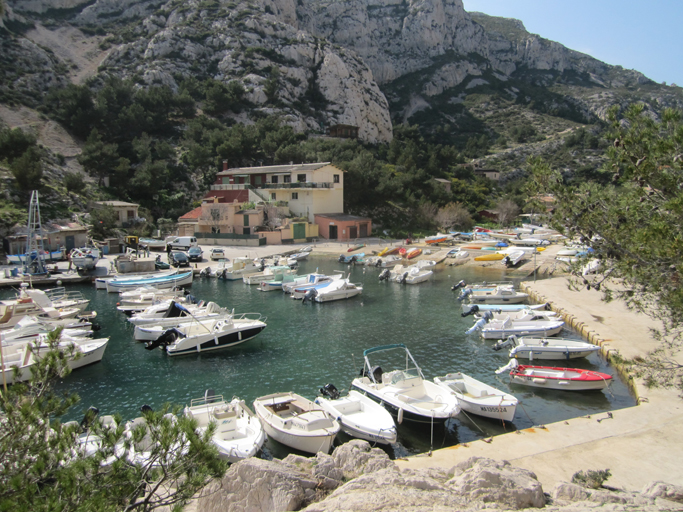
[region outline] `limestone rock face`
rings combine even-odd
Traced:
[[[447,483],[454,491],[474,499],[490,502],[503,503],[511,508],[518,509],[533,507],[542,507],[546,504],[541,486],[536,477],[531,471],[514,467],[508,461],[496,461],[479,457],[472,457],[453,468],[454,477]]]
[[[656,481],[646,485],[642,492],[644,496],[652,498],[661,498],[679,503],[683,503],[683,487],[678,485],[669,484],[664,482]]]

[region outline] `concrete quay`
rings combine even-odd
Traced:
[[[573,474],[581,470],[610,469],[612,475],[605,485],[629,491],[641,491],[647,483],[657,480],[683,486],[683,401],[676,390],[649,389],[639,380],[627,378],[638,401],[637,406],[554,423],[455,446],[396,461],[400,468],[450,467],[473,456],[508,460],[514,465],[533,471],[547,492],[559,481],[570,481]],[[522,287],[528,291],[537,302],[547,302],[591,342],[601,345],[604,357],[608,357],[616,351],[624,358],[643,357],[657,345],[649,330],[659,325],[648,317],[628,310],[624,304],[617,301],[606,303],[601,300],[601,293],[593,290],[570,290],[566,276],[523,283]]]

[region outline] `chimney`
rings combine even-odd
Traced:
[[[226,171],[228,170],[228,160],[226,159],[227,160],[223,160],[223,170]]]

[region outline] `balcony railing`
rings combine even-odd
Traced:
[[[254,186],[254,188],[265,189],[316,189],[314,188],[323,189],[329,189],[334,188],[334,183],[330,182],[295,182],[293,183],[266,183],[259,185]]]

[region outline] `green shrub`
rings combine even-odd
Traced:
[[[64,177],[64,184],[68,192],[80,193],[84,190],[86,185],[81,175],[76,173],[67,173]]]
[[[592,489],[597,489],[601,488],[603,484],[611,475],[609,468],[604,470],[593,470],[579,471],[572,476],[572,483]]]

